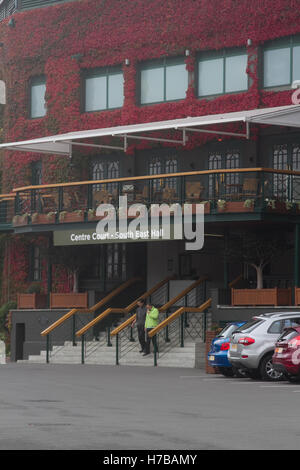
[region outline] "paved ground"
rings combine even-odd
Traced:
[[[203,371],[191,369],[66,365],[46,365],[8,364],[0,366],[0,449],[95,449],[118,450],[129,449],[275,449],[298,449],[300,442],[300,386],[283,382],[272,384],[244,379],[229,379],[218,376],[206,375]]]

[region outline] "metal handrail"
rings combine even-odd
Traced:
[[[238,276],[229,283],[228,286],[230,288],[234,287],[242,278],[243,280],[243,274],[241,274]]]
[[[81,181],[64,183],[37,185],[32,185],[13,189],[13,192],[53,188],[59,188],[64,187],[92,185],[112,183],[131,181],[138,181],[156,179],[162,179],[174,177],[217,174],[236,173],[259,172],[273,173],[278,174],[300,176],[300,171],[286,170],[280,170],[272,168],[257,167],[253,168],[222,169],[187,172],[183,172],[152,175],[148,175],[132,177],[127,177],[107,179],[97,180]]]
[[[97,317],[90,322],[78,331],[76,332],[76,336],[79,337],[85,334],[90,328],[94,326],[105,318],[109,315],[115,313],[125,313],[123,314],[129,313],[134,309],[139,301],[147,298],[168,282],[176,277],[174,276],[169,276],[157,284],[140,296],[134,301],[125,308],[108,308]],[[130,319],[129,319],[131,324],[136,317],[135,313]],[[111,336],[115,336],[112,334],[111,332]],[[128,319],[127,321],[124,323],[127,323]]]
[[[184,297],[192,290],[196,287],[203,282],[208,279],[207,277],[203,277],[194,282],[192,285],[185,289],[179,294],[175,297],[169,301],[160,308],[160,312],[164,312],[167,310],[177,302]],[[115,336],[132,324],[136,317],[135,313],[133,316],[126,320],[126,321],[116,328],[111,332],[111,336]]]
[[[148,333],[151,338],[157,334],[163,329],[168,326],[176,319],[185,313],[201,313],[211,306],[211,303],[212,299],[210,298],[200,306],[198,307],[181,307],[176,310],[176,311],[154,328]]]
[[[92,313],[96,311],[121,292],[132,284],[140,280],[140,278],[132,278],[119,286],[107,295],[100,301],[92,307],[87,309],[73,309],[71,310],[56,321],[46,329],[41,332],[41,336],[45,336],[49,335],[52,331],[62,324],[67,320],[77,313]]]
[[[191,291],[196,287],[207,280],[208,280],[208,277],[205,276],[200,278],[194,282],[189,286],[172,299],[165,304],[165,305],[160,308],[160,312],[165,312],[176,303],[184,297]]]

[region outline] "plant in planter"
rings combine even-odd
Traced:
[[[275,258],[287,252],[291,247],[286,238],[286,234],[282,231],[273,231],[271,230],[261,229],[254,232],[247,231],[242,233],[236,238],[231,237],[229,244],[225,252],[226,258],[232,261],[242,261],[255,269],[257,278],[256,287],[258,289],[263,289],[263,269]]]
[[[47,219],[50,221],[52,221],[54,218],[55,220],[56,212],[49,212],[47,215]]]
[[[58,246],[45,249],[45,254],[48,258],[48,262],[52,265],[61,265],[67,268],[73,280],[73,288],[72,292],[66,293],[51,293],[50,304],[51,308],[64,308],[87,307],[87,293],[79,293],[79,276],[82,269],[92,265],[92,252],[89,246]]]
[[[6,346],[6,354],[10,354],[10,340],[9,315],[10,311],[16,308],[17,306],[16,302],[7,302],[0,307],[0,340],[4,341],[4,342]]]
[[[67,211],[61,211],[59,214],[59,221],[62,222],[64,221],[67,213]]]
[[[60,212],[59,219],[60,222],[71,222],[82,221],[84,216],[84,211],[82,210],[77,210],[70,212],[64,211]]]
[[[246,201],[245,199],[244,206],[244,207],[248,209],[252,209],[254,206],[254,200],[252,199],[247,199]]]
[[[276,201],[272,199],[265,199],[265,200],[267,207],[272,209],[273,211],[276,207]]]
[[[33,309],[40,308],[46,308],[47,295],[41,293],[42,287],[40,283],[35,282],[30,285],[25,293],[18,293],[18,308],[20,309],[25,308],[23,309],[29,308]]]
[[[286,209],[288,210],[292,210],[294,206],[293,202],[287,201],[286,200],[285,205]]]
[[[34,213],[31,215],[31,219],[32,223],[36,223],[37,222],[39,217],[39,213]]]
[[[42,288],[41,284],[37,282],[33,282],[27,289],[26,293],[31,294],[35,293],[36,294],[40,294],[42,289]]]
[[[218,210],[222,211],[225,210],[226,205],[226,201],[224,200],[218,200],[217,203]]]

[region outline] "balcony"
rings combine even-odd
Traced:
[[[199,171],[193,172],[166,174],[104,180],[76,182],[23,187],[14,190],[15,200],[15,210],[12,222],[14,227],[88,222],[99,220],[96,216],[96,208],[101,204],[111,204],[117,208],[120,196],[127,196],[128,205],[139,203],[148,207],[152,204],[188,204],[204,203],[207,221],[240,220],[259,220],[262,214],[300,216],[300,172],[286,171],[258,168],[246,168],[244,169]],[[1,199],[4,203],[5,198]]]

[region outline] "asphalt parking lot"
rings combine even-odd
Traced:
[[[82,450],[165,449],[169,450],[186,449],[298,449],[300,442],[300,385],[283,382],[272,383],[243,379],[228,379],[218,375],[206,375],[204,371],[193,369],[103,366],[15,364],[0,365],[1,388],[0,397],[0,450],[61,450]]]

